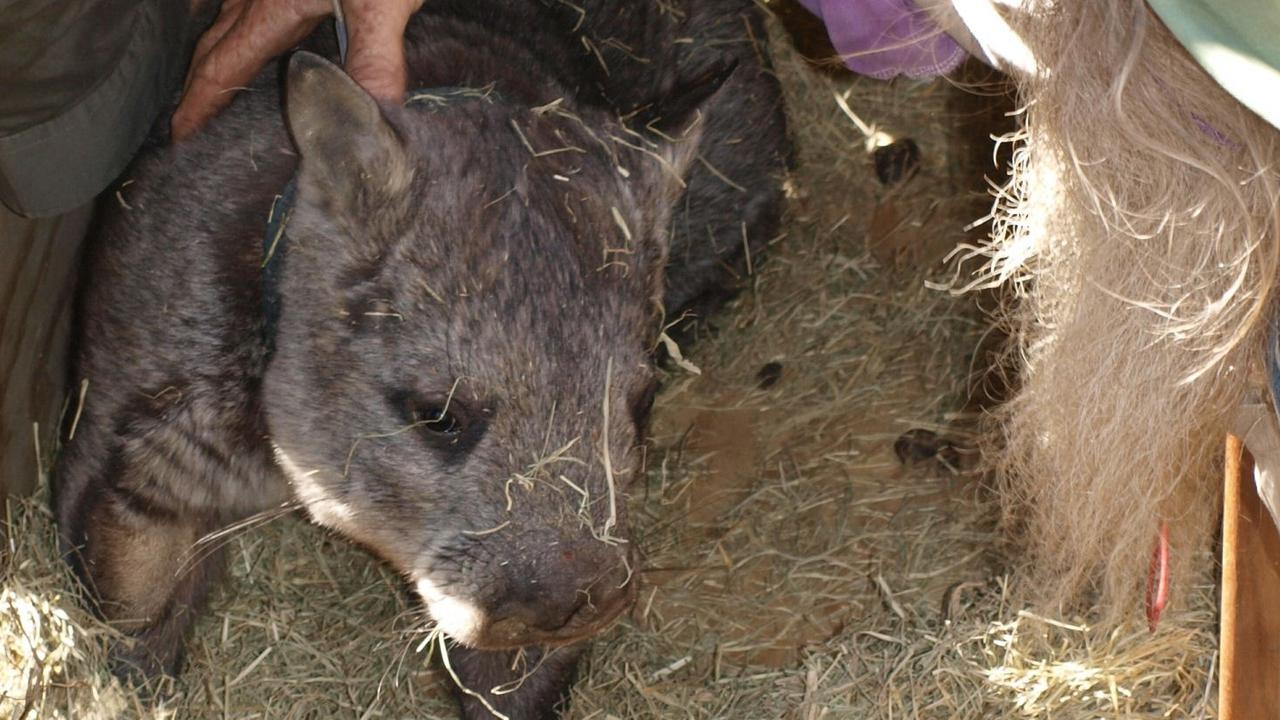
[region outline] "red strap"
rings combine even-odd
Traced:
[[[1169,543],[1167,522],[1162,520],[1150,562],[1146,598],[1146,613],[1150,631],[1154,633],[1167,603],[1170,579],[1169,574]]]

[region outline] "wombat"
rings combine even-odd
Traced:
[[[638,451],[655,390],[653,349],[663,322],[691,308],[704,314],[731,293],[751,252],[760,252],[777,229],[788,151],[779,89],[760,47],[761,19],[749,0],[654,1],[429,0],[405,34],[412,92],[403,104],[378,104],[332,63],[305,51],[264,74],[201,133],[187,141],[145,151],[126,174],[119,202],[106,202],[86,256],[78,323],[77,373],[90,383],[59,469],[57,514],[65,550],[104,615],[135,640],[112,648],[116,672],[147,677],[180,670],[183,640],[221,565],[216,544],[195,547],[199,538],[251,515],[296,499],[314,519],[370,549],[404,574],[438,627],[456,642],[450,653],[465,717],[551,718],[566,691],[583,643],[625,611],[636,595],[638,556],[627,534],[626,491],[640,474]],[[305,45],[320,50],[333,43],[322,33]]]

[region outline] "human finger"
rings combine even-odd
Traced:
[[[404,48],[404,31],[412,14],[422,6],[422,0],[348,0],[344,5],[349,39],[346,67],[349,74],[376,99],[399,101],[403,96],[408,82]]]
[[[200,36],[195,47],[184,84],[184,88],[189,84],[192,70],[225,35],[241,16],[245,6],[245,0],[227,0],[221,6],[218,14],[213,24]]]
[[[193,133],[233,98],[236,90],[248,84],[268,61],[305,38],[331,7],[326,0],[259,0],[248,3],[218,41],[192,66],[187,87],[171,122],[174,138],[181,139]]]

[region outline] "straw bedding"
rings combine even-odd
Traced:
[[[974,401],[989,329],[972,296],[956,297],[925,286],[949,277],[939,259],[966,237],[962,226],[989,205],[980,176],[994,173],[986,134],[1003,106],[997,87],[978,100],[946,82],[884,84],[819,70],[797,53],[780,23],[772,22],[772,51],[784,83],[799,153],[785,233],[753,268],[750,289],[685,353],[701,374],[673,366],[657,404],[645,486],[633,499],[634,524],[646,556],[644,587],[633,613],[597,641],[574,690],[569,717],[581,720],[664,718],[1090,718],[1212,716],[1213,590],[1207,557],[1185,557],[1198,570],[1155,636],[1131,624],[1095,630],[1079,618],[1034,613],[1014,591],[1012,557],[995,524],[1000,511],[974,450],[980,425]],[[185,674],[150,707],[103,672],[103,641],[112,633],[84,612],[54,547],[45,480],[36,497],[12,503],[0,583],[0,717],[390,718],[455,716],[413,603],[394,574],[342,541],[290,515],[238,533],[230,539],[230,580],[197,628]],[[864,139],[849,114],[894,138],[913,137],[924,159],[914,179],[888,190],[876,181]],[[894,453],[895,440],[909,429],[929,430],[950,441],[949,452],[904,465]]]

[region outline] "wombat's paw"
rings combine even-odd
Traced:
[[[493,702],[486,706],[473,698],[461,699],[461,714],[462,720],[496,720],[503,717],[513,720],[558,720],[562,718],[561,703],[555,702],[543,705],[538,705],[527,703],[517,705],[501,701]]]
[[[129,686],[137,690],[141,696],[150,701],[163,699],[173,692],[173,679],[181,672],[185,658],[182,646],[163,649],[152,648],[143,639],[124,637],[112,643],[109,653],[109,667],[113,675]]]
[[[455,694],[460,704],[464,720],[494,720],[496,712],[510,720],[555,720],[562,715],[576,671],[577,662],[585,649],[584,642],[547,651],[541,648],[529,647],[519,651],[482,651],[456,647],[449,652],[462,687],[455,686]],[[502,688],[502,692],[492,692],[497,688]]]

